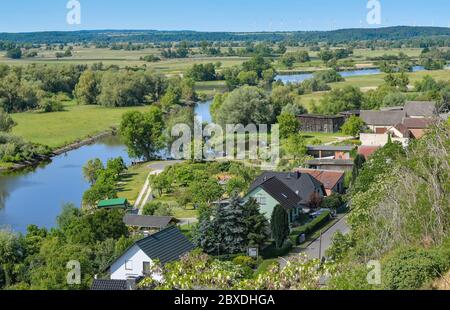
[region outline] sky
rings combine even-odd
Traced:
[[[381,23],[374,25],[367,22],[369,0],[128,0],[70,0],[79,2],[81,6],[81,24],[68,24],[67,16],[70,10],[66,7],[69,0],[0,0],[0,32],[62,31],[103,29],[178,30],[251,32],[258,31],[330,30],[348,28],[383,27],[400,25],[423,26],[437,26],[450,27],[450,0],[370,0],[374,2],[379,2],[381,7]]]

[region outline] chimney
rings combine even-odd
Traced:
[[[296,174],[297,179],[300,179],[301,175],[301,172],[299,171],[297,171]]]

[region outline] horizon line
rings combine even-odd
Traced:
[[[181,30],[153,29],[144,29],[122,28],[124,29],[115,28],[107,29],[109,28],[88,29],[66,30],[42,30],[30,31],[8,32],[0,32],[0,34],[21,34],[44,33],[56,32],[63,33],[79,32],[100,31],[113,31],[117,32],[122,31],[130,31],[134,32],[143,31],[166,32],[184,32],[207,33],[272,33],[276,33],[315,32],[333,32],[347,30],[377,30],[393,28],[425,28],[446,29],[450,29],[450,26],[446,26],[412,25],[397,25],[395,26],[384,26],[376,27],[372,26],[364,27],[358,27],[340,28],[329,30],[279,30],[273,31],[269,30],[249,31],[218,31],[196,30],[191,30],[187,29]]]

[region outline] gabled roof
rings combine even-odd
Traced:
[[[288,210],[293,208],[298,207],[302,199],[301,197],[294,192],[282,182],[275,177],[273,177],[264,182],[259,186],[263,189],[276,200],[280,203],[281,206]]]
[[[345,173],[346,172],[339,171],[323,170],[307,169],[301,168],[296,171],[298,171],[302,173],[306,173],[311,175],[323,184],[325,188],[330,190],[334,188],[343,177],[344,179]]]
[[[307,161],[307,164],[310,165],[334,165],[349,166],[353,166],[354,162],[353,160],[349,159],[331,159],[322,158],[318,159],[315,159]]]
[[[310,145],[308,146],[307,147],[308,151],[337,151],[350,152],[356,147],[352,146],[337,146],[319,145]]]
[[[303,114],[301,115],[297,115],[297,117],[302,118],[307,118],[324,119],[342,119],[345,117],[341,115],[329,115],[311,114]]]
[[[405,126],[409,129],[425,129],[427,128],[435,122],[435,120],[430,118],[404,118],[403,123],[404,127]]]
[[[358,154],[361,155],[362,155],[367,159],[374,153],[379,149],[382,147],[378,146],[360,146],[358,149]]]
[[[147,216],[131,214],[126,214],[123,219],[123,222],[128,226],[140,227],[149,228],[155,228],[159,229],[167,227],[174,219],[173,217],[167,216]]]
[[[195,249],[195,247],[179,229],[175,226],[171,226],[159,232],[140,240],[135,243],[145,254],[153,260],[159,260],[162,265],[178,259],[187,253]]]
[[[401,123],[404,116],[404,111],[380,111],[366,110],[362,110],[360,116],[363,121],[368,125],[379,126],[393,126],[399,123]]]
[[[93,283],[91,287],[91,290],[110,291],[116,291],[127,290],[127,281],[125,280],[119,280],[99,279],[94,279]]]
[[[128,203],[127,199],[123,198],[116,198],[118,199],[101,200],[98,204],[97,206],[100,208],[106,208],[111,207],[124,206],[128,205]]]
[[[406,102],[404,109],[406,118],[407,117],[415,116],[424,117],[432,117],[436,115],[437,115],[437,111],[436,102],[424,101],[409,101],[411,102]]]
[[[301,197],[301,204],[305,204],[309,203],[309,200],[312,193],[316,191],[321,190],[325,192],[323,184],[310,175],[308,174],[292,172],[279,172],[267,171],[257,177],[250,187],[249,192],[251,192],[262,185],[265,182],[274,177],[285,185],[293,192],[298,196]]]

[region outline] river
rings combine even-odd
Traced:
[[[309,79],[313,78],[313,73],[304,73],[300,74],[291,74],[293,75],[286,74],[282,75],[278,75],[275,79],[281,81],[286,84],[287,83],[299,83]],[[370,69],[364,69],[344,71],[339,72],[342,77],[365,76],[370,75],[374,75],[382,73],[380,69],[376,68]],[[420,66],[413,66],[413,72],[424,71],[424,67]]]
[[[53,158],[51,162],[43,164],[35,168],[7,174],[0,174],[0,227],[20,232],[25,232],[28,225],[34,224],[40,227],[50,228],[55,226],[57,217],[60,213],[62,206],[66,203],[72,203],[80,207],[83,193],[91,186],[84,179],[82,173],[82,167],[89,159],[98,158],[105,163],[109,159],[121,156],[127,164],[132,164],[126,149],[118,137],[108,137],[99,140],[93,144],[84,146]],[[202,118],[203,122],[211,122],[210,107],[212,100],[196,104],[195,115]]]
[[[89,160],[93,158],[99,158],[104,162],[111,158],[123,157],[127,164],[131,163],[125,147],[117,137],[109,137],[100,140],[91,145],[87,145],[64,154],[54,157],[51,162],[32,169],[0,176],[0,227],[22,232],[26,231],[26,227],[31,224],[49,228],[55,225],[57,214],[58,216],[64,203],[71,203],[80,206],[83,193],[89,188],[89,184],[84,180],[82,173],[82,167]]]

